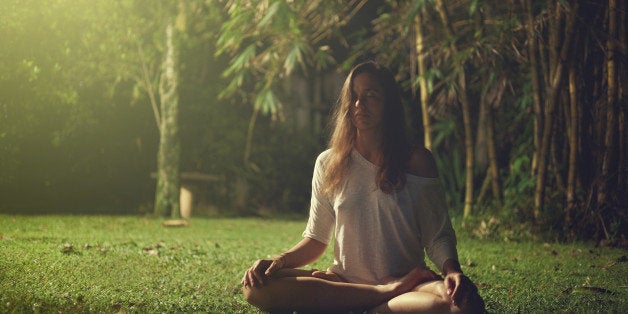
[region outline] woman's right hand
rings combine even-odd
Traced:
[[[289,250],[278,256],[272,259],[261,259],[256,261],[250,268],[246,270],[241,282],[243,286],[254,287],[262,285],[279,270],[285,268],[294,268],[310,264],[319,258],[324,252],[328,245],[308,237],[304,237],[299,243]]]
[[[285,260],[283,254],[278,257],[273,259],[261,259],[256,261],[250,268],[246,270],[241,282],[243,286],[247,286],[256,287],[260,285],[264,285],[267,279],[271,277],[275,272],[285,266]]]
[[[420,266],[418,267],[420,276],[419,284],[431,281],[438,280],[442,280],[443,278],[433,271],[427,267],[425,266]]]

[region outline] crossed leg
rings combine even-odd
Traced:
[[[446,292],[443,280],[437,280],[424,283],[417,286],[409,292],[402,294],[387,301],[368,311],[370,313],[460,313],[461,309],[453,304],[450,297]]]
[[[281,269],[262,287],[244,287],[243,292],[248,302],[265,311],[277,312],[282,311],[294,311],[345,312],[354,311],[361,312],[369,309],[373,313],[410,312],[414,313],[429,312],[459,312],[458,308],[451,304],[449,297],[445,292],[443,281],[433,281],[416,286],[419,276],[417,270],[413,270],[405,276],[382,285],[376,285],[358,284],[321,279],[313,276],[313,271],[294,269]]]
[[[455,305],[450,295],[446,292],[446,288],[443,280],[436,280],[420,284],[410,291],[393,298],[367,311],[370,313],[468,313],[473,314],[477,313],[481,314],[485,314],[485,306],[484,301],[478,292],[476,286],[462,294],[462,299]]]

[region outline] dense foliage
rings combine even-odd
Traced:
[[[180,171],[206,174],[215,179],[196,183],[196,212],[215,211],[243,214],[275,211],[306,213],[309,197],[309,182],[315,155],[324,149],[326,118],[346,69],[357,62],[372,58],[393,67],[403,88],[413,135],[433,151],[453,211],[463,213],[469,223],[493,217],[509,227],[524,223],[565,238],[624,239],[626,226],[626,96],[626,10],[624,1],[585,1],[481,0],[429,1],[362,0],[340,1],[157,1],[151,6],[140,0],[107,2],[77,1],[39,2],[0,0],[0,31],[3,43],[0,55],[0,210],[11,212],[79,211],[84,212],[152,212],[159,141],[159,89],[167,22],[172,16],[177,33],[180,154]]]

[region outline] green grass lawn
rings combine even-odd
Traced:
[[[240,295],[240,281],[243,271],[257,258],[268,257],[287,249],[299,240],[306,218],[294,220],[239,218],[194,218],[189,227],[167,228],[161,226],[161,220],[129,216],[20,216],[0,215],[0,312],[224,312],[256,312]],[[460,236],[459,253],[464,271],[477,283],[491,313],[564,312],[628,312],[628,266],[625,249],[598,248],[584,244],[569,244],[481,241]],[[331,249],[314,267],[325,268],[331,261]]]

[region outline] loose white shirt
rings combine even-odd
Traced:
[[[379,284],[388,276],[400,277],[419,265],[425,265],[424,250],[435,265],[440,268],[448,257],[457,259],[456,240],[448,213],[443,190],[438,178],[429,178],[406,174],[407,181],[403,189],[391,194],[384,193],[375,185],[378,167],[367,160],[357,151],[353,150],[350,157],[350,165],[346,179],[338,192],[331,196],[326,195],[322,192],[324,187],[323,176],[326,162],[332,151],[328,150],[318,155],[312,181],[312,192],[309,219],[303,235],[329,245],[334,238],[334,263],[329,269],[349,282],[372,284]]]

